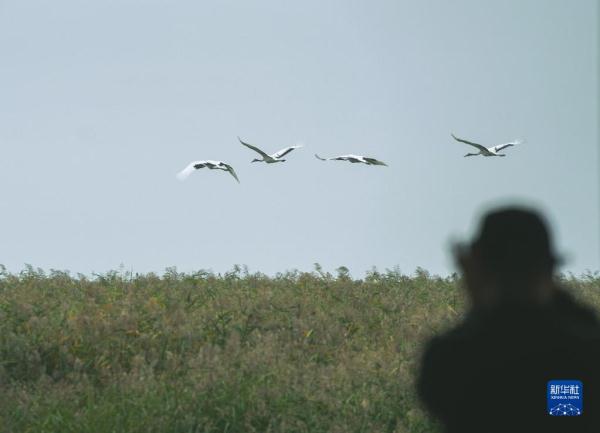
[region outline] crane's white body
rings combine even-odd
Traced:
[[[203,168],[207,168],[211,170],[217,169],[229,172],[236,180],[239,184],[239,180],[232,166],[221,161],[207,160],[200,161],[194,161],[189,164],[181,171],[176,175],[179,180],[185,180],[190,174],[196,170]]]
[[[261,162],[270,163],[285,162],[286,160],[281,158],[289,153],[294,150],[303,147],[302,145],[296,145],[287,147],[280,150],[270,155],[266,153],[257,147],[243,141],[238,137],[240,143],[258,153],[262,156],[262,159],[255,159],[251,162]]]
[[[465,157],[472,156],[476,156],[480,155],[488,157],[493,156],[505,157],[505,154],[500,154],[499,152],[504,149],[508,147],[514,146],[518,144],[523,144],[524,140],[517,139],[510,142],[505,143],[490,147],[486,147],[480,144],[468,141],[457,137],[452,133],[451,135],[455,140],[463,143],[468,144],[478,149],[480,151],[477,153],[469,153],[465,155]]]
[[[333,157],[325,158],[320,157],[318,154],[314,154],[316,158],[322,161],[335,160],[347,161],[353,163],[362,163],[368,165],[380,165],[387,166],[387,164],[374,158],[351,154],[337,156]]]

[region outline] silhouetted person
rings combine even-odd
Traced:
[[[553,272],[557,261],[545,223],[536,213],[521,208],[506,208],[492,212],[485,216],[478,235],[471,244],[458,247],[455,252],[457,261],[464,275],[464,281],[471,303],[471,309],[461,323],[449,332],[430,340],[423,357],[418,385],[419,395],[428,410],[443,424],[446,432],[505,432],[600,432],[600,350],[600,326],[592,310],[579,304],[553,281]],[[547,406],[547,384],[549,380],[581,380],[583,387],[583,410],[581,416],[550,416]]]

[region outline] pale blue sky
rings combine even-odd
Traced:
[[[121,263],[137,272],[161,271],[169,265],[188,271],[205,267],[221,272],[238,263],[269,274],[293,268],[309,270],[316,261],[329,270],[345,264],[356,277],[373,267],[396,267],[410,274],[418,265],[441,275],[453,270],[446,246],[452,237],[469,236],[483,207],[515,198],[547,210],[556,233],[558,249],[570,258],[566,269],[577,272],[599,269],[598,82],[598,3],[592,0],[482,1],[266,1],[68,0],[46,1],[0,0],[0,231],[0,263],[17,272],[24,264],[89,273],[117,268]],[[462,158],[471,149],[451,139],[450,133],[491,145],[522,136],[527,143],[507,150],[507,158]],[[272,152],[301,140],[305,145],[281,165],[249,164],[255,155],[237,142],[237,135]],[[221,159],[235,166],[241,181],[238,185],[227,173],[199,171],[182,184],[174,175],[195,159]],[[324,155],[354,153],[377,157],[389,163],[389,168],[316,161],[314,152]]]

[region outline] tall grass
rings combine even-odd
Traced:
[[[91,278],[60,271],[46,272],[30,267],[15,275],[0,267],[0,432],[426,432],[438,430],[418,405],[413,388],[422,345],[429,336],[453,324],[466,311],[458,276],[439,278],[419,268],[411,277],[394,270],[368,272],[363,280],[352,279],[342,266],[334,276],[317,266],[312,273],[293,271],[269,277],[237,267],[221,276],[202,271],[185,275],[169,268],[163,275],[111,272]],[[600,308],[600,274],[559,277],[579,297]]]

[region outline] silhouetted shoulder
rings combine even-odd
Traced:
[[[529,305],[507,305],[484,311],[472,311],[458,326],[444,334],[430,340],[423,353],[418,384],[419,395],[428,410],[444,423],[448,431],[478,431],[492,419],[497,418],[497,411],[510,401],[512,414],[520,420],[518,430],[504,419],[487,426],[488,431],[527,431],[549,423],[545,408],[546,382],[556,379],[577,379],[582,381],[587,392],[585,403],[587,407],[586,418],[575,422],[581,427],[569,431],[598,431],[598,418],[593,412],[599,413],[600,371],[600,324],[592,310],[574,301],[570,295],[562,291],[546,309]],[[562,423],[554,420],[554,424],[548,425],[549,431]]]

